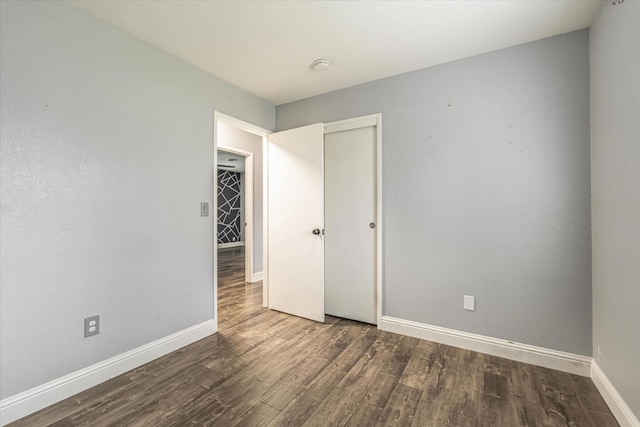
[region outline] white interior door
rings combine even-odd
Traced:
[[[323,219],[323,124],[315,124],[269,135],[268,152],[268,264],[269,308],[317,321],[324,322],[324,310]]]
[[[377,158],[376,149],[376,126],[369,126],[325,134],[325,296],[325,312],[331,315],[376,324],[376,229],[377,225],[376,184],[377,180],[376,173]]]

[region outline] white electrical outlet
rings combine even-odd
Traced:
[[[84,319],[84,337],[87,338],[99,334],[100,330],[99,321],[99,315],[95,315]]]
[[[464,309],[470,311],[475,311],[475,297],[473,296],[465,295],[464,298]]]

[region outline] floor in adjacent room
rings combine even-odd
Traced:
[[[316,426],[339,425],[363,426],[384,425],[417,426],[612,426],[618,425],[590,379],[483,354],[381,331],[374,326],[332,317],[322,324],[262,308],[262,283],[245,284],[243,249],[230,249],[219,253],[219,332],[16,422],[10,426],[202,426],[261,425]]]

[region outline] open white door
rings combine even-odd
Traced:
[[[316,124],[268,135],[268,266],[269,308],[324,323],[324,274],[323,255],[324,199],[323,166],[323,124]]]

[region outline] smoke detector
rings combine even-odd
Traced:
[[[312,69],[319,72],[328,70],[330,66],[330,62],[326,59],[318,59],[314,61],[312,65]]]

